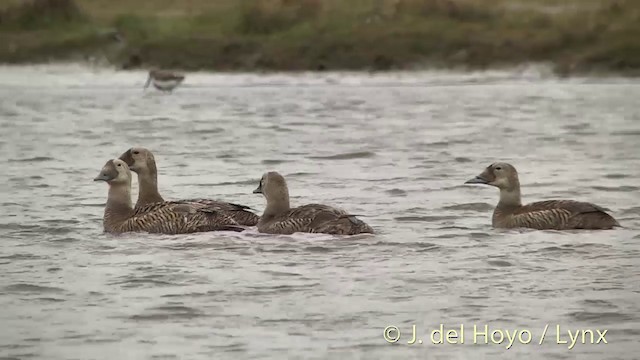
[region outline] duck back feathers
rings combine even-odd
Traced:
[[[120,216],[113,216],[113,211],[105,210],[104,223],[105,231],[112,233],[143,232],[169,234],[181,234],[214,231],[244,231],[233,219],[211,208],[204,206],[198,206],[194,204],[174,202],[159,202],[137,207],[124,219]]]
[[[362,233],[373,233],[373,229],[361,220],[352,215],[347,214],[345,211],[325,205],[317,204],[309,204],[294,208],[284,213],[273,216],[264,215],[258,223],[258,231],[265,233],[286,234],[291,234],[296,232],[323,233],[341,235],[352,235]]]
[[[590,230],[601,229],[610,229],[614,227],[620,226],[618,222],[602,208],[592,203],[569,200],[549,200],[547,201],[535,202],[514,209],[498,206],[494,211],[492,222],[494,227],[505,227],[509,228],[524,227],[538,229],[553,229],[557,230],[572,229],[586,229]]]
[[[136,208],[147,205],[152,203],[164,201],[163,197],[159,194],[157,182],[157,168],[154,156],[148,149],[142,148],[132,148],[124,152],[120,157],[121,160],[125,161],[132,171],[136,172],[138,176],[139,193]],[[193,199],[179,200],[177,202],[204,205],[221,213],[235,220],[239,225],[250,226],[255,226],[258,222],[259,216],[250,211],[250,207],[242,205],[211,199],[200,199]]]
[[[244,205],[210,199],[189,199],[187,200],[181,200],[181,202],[193,203],[200,204],[217,211],[231,218],[240,225],[249,226],[256,226],[260,217],[251,211],[250,207]]]

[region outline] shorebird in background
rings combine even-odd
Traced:
[[[151,83],[159,90],[166,92],[170,92],[184,81],[185,76],[170,71],[153,69],[155,70],[149,70],[149,74],[146,82],[144,87],[145,91]]]

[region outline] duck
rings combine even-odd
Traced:
[[[165,200],[160,194],[158,190],[157,175],[157,168],[155,158],[151,151],[142,147],[132,147],[123,153],[119,158],[129,166],[130,170],[136,173],[138,177],[138,183],[139,189],[137,201],[135,205],[136,208],[157,202],[164,202]],[[183,200],[178,200],[182,203],[191,203],[205,205],[210,208],[214,208],[219,212],[234,219],[239,224],[245,226],[254,226],[258,224],[259,216],[250,211],[250,207],[243,205],[210,199],[187,199]]]
[[[178,86],[184,81],[185,77],[184,75],[173,72],[166,70],[153,69],[149,71],[147,80],[144,86],[145,91],[152,82],[155,88],[164,92],[170,92]]]
[[[363,233],[375,233],[372,228],[354,215],[349,214],[342,209],[320,204],[308,204],[294,208],[290,208],[289,194],[287,184],[283,176],[277,172],[271,171],[263,174],[258,186],[252,193],[263,194],[267,201],[267,205],[257,225],[258,232],[273,234],[292,234],[297,232],[333,234],[338,235],[353,235]]]
[[[205,205],[199,204],[175,202],[158,202],[140,207],[133,208],[131,200],[131,186],[132,174],[125,161],[117,159],[112,159],[107,161],[94,181],[105,181],[109,186],[109,191],[103,219],[104,232],[118,234],[133,232],[141,232],[171,234],[181,234],[212,231],[232,231],[240,232],[245,229],[239,226],[233,219],[219,212],[214,208],[210,208]]]
[[[569,230],[573,229],[596,230],[606,230],[621,226],[604,208],[591,203],[569,200],[548,200],[530,203],[522,206],[521,199],[520,184],[517,171],[513,165],[503,162],[497,162],[487,166],[481,174],[465,182],[465,184],[479,184],[497,187],[500,191],[500,198],[492,217],[492,227],[497,228],[530,228],[540,230]]]

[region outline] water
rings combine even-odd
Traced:
[[[515,358],[566,359],[635,359],[640,345],[640,182],[640,115],[638,105],[640,82],[622,79],[557,79],[534,73],[456,73],[248,75],[187,74],[185,85],[170,95],[141,90],[147,74],[70,66],[0,67],[1,184],[0,257],[0,357],[23,359],[475,359]],[[294,204],[318,202],[336,205],[363,215],[379,234],[340,239],[327,235],[267,236],[251,230],[241,234],[219,233],[179,236],[129,235],[115,238],[101,233],[101,218],[107,190],[105,184],[91,181],[107,159],[115,157],[135,144],[152,148],[158,161],[161,192],[168,198],[207,196],[242,203],[262,211],[265,199],[252,193],[264,171],[277,170],[287,177]],[[490,228],[490,215],[498,195],[494,188],[462,185],[497,160],[511,162],[519,169],[525,202],[553,198],[585,199],[610,209],[626,229],[597,232],[500,231]],[[473,345],[473,325],[523,334],[531,331],[531,344],[485,344],[481,335]],[[594,330],[605,331],[608,344],[557,344],[556,325],[561,329],[560,341],[570,340],[565,330]],[[432,344],[430,335],[442,322],[446,330],[465,326],[465,344]],[[391,345],[382,336],[386,326],[398,326],[402,339]],[[407,345],[414,324],[422,344]],[[537,344],[546,324],[549,330],[542,345]]]

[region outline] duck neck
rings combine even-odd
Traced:
[[[500,199],[497,207],[504,210],[509,209],[514,209],[518,208],[522,206],[521,200],[521,196],[519,183],[516,183],[511,186],[507,188],[500,188]]]
[[[131,217],[133,212],[131,198],[130,184],[117,184],[113,185],[110,185],[109,190],[107,203],[105,208],[104,219],[105,228],[111,228]]]
[[[152,203],[159,202],[163,202],[164,200],[159,193],[158,189],[157,180],[157,172],[153,171],[141,171],[138,175],[139,191],[138,198],[136,206],[140,206]]]
[[[284,191],[276,196],[268,197],[267,200],[267,205],[263,214],[263,218],[268,219],[287,212],[290,210],[290,204],[288,192]]]

